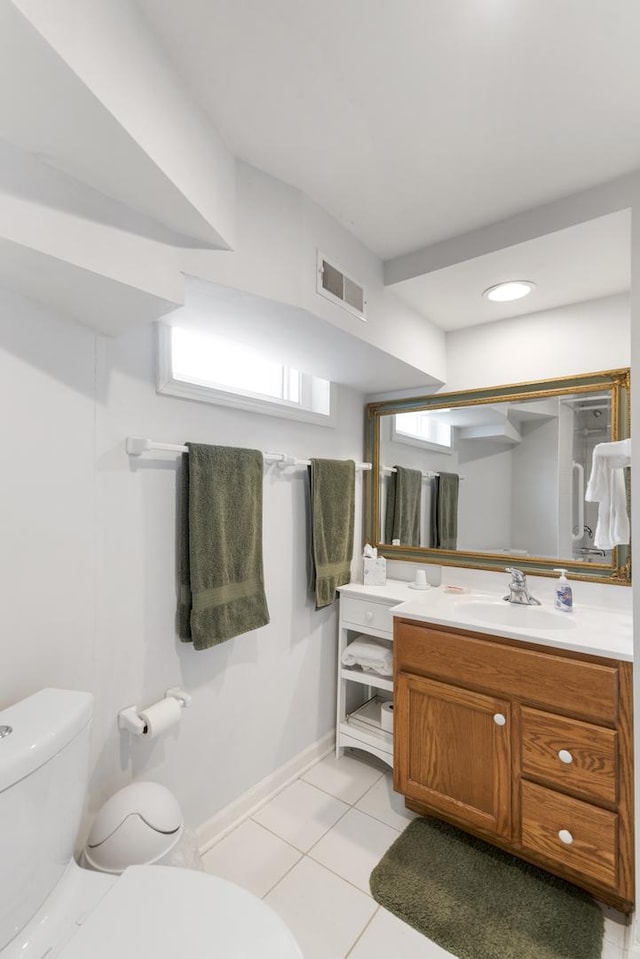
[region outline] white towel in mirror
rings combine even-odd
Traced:
[[[608,550],[618,545],[627,545],[630,541],[630,531],[624,474],[623,469],[631,465],[631,439],[621,441],[597,444],[594,449],[591,474],[585,494],[585,500],[599,503],[598,520],[594,537],[594,544],[597,548]]]

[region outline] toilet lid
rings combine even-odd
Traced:
[[[132,866],[125,871],[56,956],[56,959],[175,959],[178,955],[193,959],[304,959],[288,927],[271,908],[250,893],[226,880],[199,872],[175,867],[155,866]]]

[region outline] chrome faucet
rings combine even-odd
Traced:
[[[527,585],[525,572],[517,568],[506,567],[505,571],[511,574],[512,579],[509,585],[509,594],[503,597],[504,600],[516,605],[541,605],[540,601],[530,595]]]

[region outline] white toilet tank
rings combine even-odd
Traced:
[[[92,696],[88,693],[53,689],[45,689],[0,712],[0,890],[0,951],[30,920],[56,885],[71,860],[80,822],[87,783]]]

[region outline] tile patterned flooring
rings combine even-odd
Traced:
[[[338,761],[332,754],[323,758],[212,847],[203,858],[206,871],[233,881],[268,902],[290,927],[307,959],[387,959],[391,955],[404,959],[453,959],[450,954],[379,906],[369,894],[368,875],[413,816],[392,789],[390,773],[368,762],[364,754],[346,755]],[[606,911],[602,959],[623,959],[624,929],[616,912]]]

